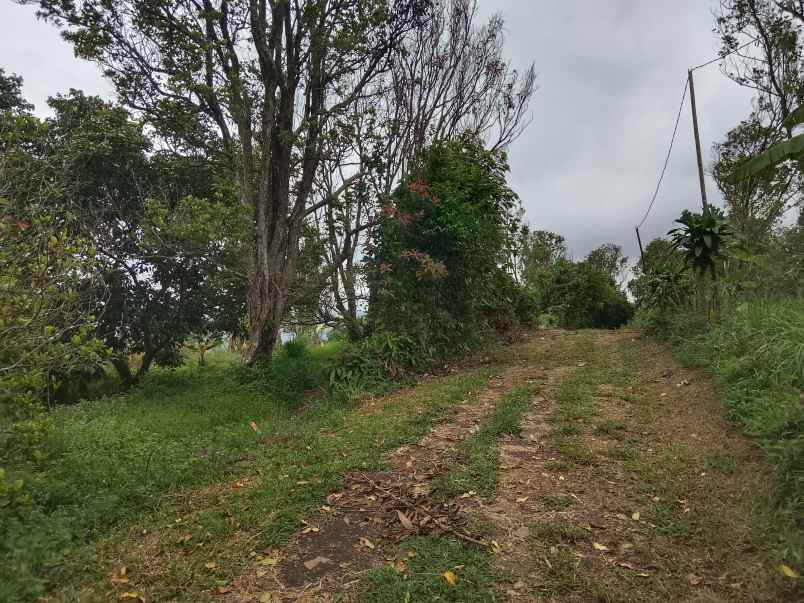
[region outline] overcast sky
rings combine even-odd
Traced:
[[[532,123],[511,149],[511,184],[522,199],[531,226],[563,233],[576,259],[603,242],[622,244],[627,255],[638,254],[633,229],[648,205],[666,152],[688,67],[715,57],[719,44],[712,31],[714,1],[703,0],[480,0],[483,13],[502,12],[507,22],[507,51],[515,67],[535,62],[539,86],[532,103]],[[55,28],[36,20],[32,7],[22,7],[8,0],[0,0],[0,67],[24,77],[24,95],[45,115],[47,96],[73,88],[111,98],[112,90],[94,65],[74,58],[70,45],[61,40]],[[643,242],[665,233],[683,208],[698,208],[700,204],[690,113],[686,104],[670,164],[655,208],[643,228]],[[750,112],[750,93],[721,75],[716,64],[696,72],[695,85],[705,162],[711,163],[711,146]],[[706,179],[710,198],[720,201],[710,178]]]

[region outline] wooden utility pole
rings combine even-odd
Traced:
[[[690,94],[691,105],[693,124],[694,136],[696,148],[698,169],[702,203],[702,207],[704,211],[707,209],[707,201],[703,165],[697,116],[695,96],[692,69],[688,70],[688,79]]]
[[[643,272],[646,271],[644,252],[640,234],[638,225],[635,229],[639,247],[640,252],[641,264]]]

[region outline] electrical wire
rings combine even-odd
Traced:
[[[669,146],[661,172],[653,195],[648,208],[642,219],[636,227],[637,229],[641,227],[647,219],[656,201],[669,161],[676,136],[688,89],[689,81],[685,77],[685,83],[672,135]]]
[[[689,84],[689,80],[685,78],[685,84],[683,93],[669,146],[662,170],[653,195],[647,210],[642,219],[636,227],[637,229],[641,227],[647,219],[654,205],[658,195],[669,161],[677,131]],[[707,66],[711,64],[724,59],[748,46],[757,42],[757,38],[752,39],[727,53],[720,55],[712,59],[694,67],[689,70],[691,72]]]
[[[696,66],[691,68],[690,71],[694,71],[701,68],[705,67],[711,64],[724,59],[732,54],[733,54],[752,44],[757,42],[757,38],[752,38],[752,39],[731,51],[727,53],[718,56],[708,61]]]

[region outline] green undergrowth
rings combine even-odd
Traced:
[[[492,369],[481,368],[439,378],[415,388],[408,396],[369,415],[341,396],[322,393],[307,400],[304,389],[322,379],[331,351],[315,351],[300,358],[281,360],[270,369],[247,374],[238,366],[216,365],[153,372],[142,385],[126,394],[61,408],[54,413],[44,461],[17,469],[14,476],[24,480],[32,503],[3,516],[0,574],[0,601],[30,601],[45,590],[77,593],[84,586],[106,589],[105,568],[98,563],[98,556],[125,556],[124,548],[138,544],[106,536],[136,524],[163,531],[166,522],[179,531],[197,534],[185,556],[171,559],[175,567],[164,568],[172,579],[137,585],[153,600],[177,599],[196,600],[180,588],[182,572],[191,571],[199,560],[192,554],[199,542],[226,541],[236,525],[255,527],[254,546],[279,544],[298,528],[300,519],[335,489],[347,470],[380,468],[379,453],[416,440],[459,402],[483,387]],[[195,500],[193,494],[181,496],[186,489],[233,480],[248,474],[258,486],[237,491],[228,499]],[[220,570],[199,579],[193,588],[212,587],[226,571],[239,572],[246,560],[243,550],[221,551]],[[191,511],[194,523],[174,523],[175,516]]]
[[[365,603],[408,603],[431,601],[486,603],[496,601],[491,591],[496,581],[500,579],[499,571],[493,567],[492,557],[487,549],[448,537],[417,537],[406,540],[400,546],[397,556],[405,562],[396,568],[388,566],[370,571],[362,580],[363,588],[359,600]],[[449,585],[445,572],[450,572],[449,578],[455,583]]]
[[[804,378],[804,298],[767,298],[754,297],[730,304],[724,310],[720,324],[710,327],[697,318],[685,313],[658,315],[643,314],[642,323],[659,337],[670,342],[678,357],[687,364],[711,369],[718,379],[722,395],[731,417],[745,428],[746,432],[755,438],[778,469],[780,481],[780,498],[801,520],[804,516]]]
[[[485,500],[493,499],[495,493],[499,468],[499,440],[502,435],[519,435],[521,418],[531,399],[534,387],[517,387],[504,395],[489,418],[484,421],[479,430],[460,443],[450,459],[451,470],[434,480],[434,492],[439,498],[450,499],[468,491],[474,491]]]

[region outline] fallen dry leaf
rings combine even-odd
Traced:
[[[177,541],[179,544],[188,542],[192,539],[193,535],[188,533],[180,537]]]
[[[703,581],[703,577],[696,575],[691,573],[687,575],[687,580],[689,584],[694,586],[698,585]]]
[[[260,564],[266,566],[276,566],[280,560],[276,557],[268,557],[268,558],[261,559]]]
[[[253,421],[250,421],[249,423],[249,427],[250,427],[252,431],[257,432],[259,431],[258,428],[257,424]]]
[[[640,512],[637,511],[637,512],[632,513],[632,519],[635,521],[639,521],[640,519]]]
[[[359,540],[359,544],[368,548],[372,550],[375,549],[375,545],[368,539],[362,536]]]
[[[132,591],[126,591],[128,592],[124,592],[119,595],[119,599],[124,600],[135,599],[139,599],[141,598],[138,592]]]
[[[502,550],[500,546],[496,540],[490,540],[490,545],[494,553],[498,553]]]
[[[414,530],[414,525],[407,515],[403,512],[397,509],[397,514],[400,522],[406,530]]]
[[[218,587],[217,588],[217,592],[220,594],[226,594],[230,592],[231,592],[232,588],[227,586],[220,586]]]
[[[777,569],[785,576],[791,578],[798,578],[799,574],[789,566],[784,564],[780,564]]]
[[[602,551],[607,551],[610,549],[609,548],[602,544],[595,542],[593,542],[593,547],[595,550]]]
[[[112,584],[126,584],[129,582],[129,578],[127,576],[127,569],[124,565],[116,573],[112,575],[111,580]]]
[[[449,570],[447,570],[441,574],[448,585],[453,586],[457,584],[458,579],[456,574]]]
[[[328,557],[319,556],[309,560],[304,561],[304,566],[309,570],[315,569],[319,565],[323,563],[330,563],[331,561]]]
[[[217,566],[216,562],[214,561],[208,561],[205,565],[206,568],[211,570],[216,568]]]
[[[264,592],[260,594],[259,598],[259,602],[262,603],[272,603],[278,599],[275,599],[274,594],[270,592]]]
[[[518,503],[522,503],[526,502],[529,498],[528,496],[524,496],[524,497],[517,498],[516,501]]]

